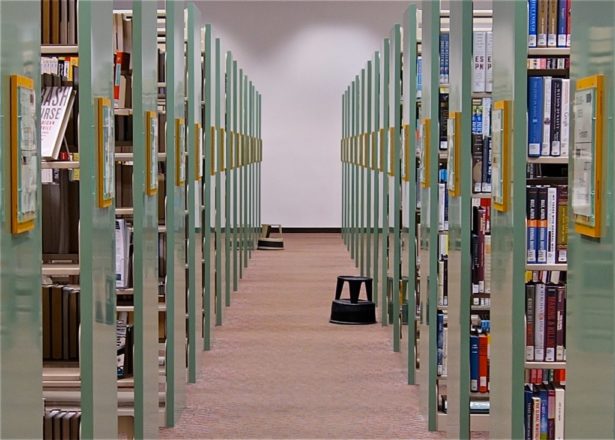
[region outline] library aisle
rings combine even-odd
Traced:
[[[203,360],[196,385],[188,385],[186,407],[174,429],[161,429],[160,438],[441,438],[441,433],[427,431],[427,422],[419,413],[418,388],[406,385],[406,371],[402,356],[390,350],[390,329],[379,324],[364,326],[341,326],[328,323],[337,275],[356,272],[339,234],[286,234],[284,251],[256,251],[239,291],[233,297],[233,308],[227,310],[224,326],[217,331],[212,350]]]

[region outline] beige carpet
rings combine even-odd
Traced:
[[[341,326],[328,323],[337,275],[357,273],[338,234],[286,234],[284,251],[255,251],[238,293],[234,293],[232,307],[225,309],[224,325],[216,331],[213,351],[205,354],[197,383],[187,387],[187,406],[175,428],[160,430],[161,438],[251,438],[255,439],[276,438],[354,438],[419,439],[442,438],[442,434],[426,432],[426,421],[418,412],[418,389],[405,384],[406,375],[401,356],[391,351],[390,327],[384,328],[379,324],[367,326]]]

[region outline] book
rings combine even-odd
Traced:
[[[470,392],[479,392],[479,335],[471,335],[470,338]]]
[[[570,79],[561,79],[561,116],[560,153],[562,157],[569,157],[570,141],[570,114],[571,110],[570,95]]]
[[[548,11],[547,18],[548,16],[547,29],[547,47],[557,47],[558,31],[558,0],[548,0]]]
[[[537,263],[538,221],[538,188],[535,186],[527,186],[526,205],[527,241],[527,253],[526,262],[532,264]]]
[[[442,377],[443,373],[443,369],[444,343],[444,315],[440,310],[437,314],[437,375]]]
[[[528,0],[528,47],[537,47],[537,24],[538,4],[538,0]]]
[[[524,440],[532,440],[532,428],[533,406],[533,391],[530,385],[525,385],[524,390]]]
[[[64,137],[67,125],[71,112],[74,100],[74,95],[72,86],[61,86],[59,87],[46,87],[42,90],[41,105],[41,156],[44,158],[57,160]]]
[[[489,31],[486,34],[486,75],[485,92],[492,92],[493,88],[493,32]]]
[[[565,389],[556,386],[555,391],[555,416],[554,437],[553,435],[554,440],[564,440],[564,419],[565,397]]]
[[[557,313],[556,322],[556,338],[555,361],[560,362],[566,360],[565,351],[565,335],[566,327],[565,323],[566,317],[566,286],[562,285],[556,286],[557,296],[557,300],[556,309]]]
[[[547,47],[548,23],[547,24],[548,12],[548,0],[538,0],[537,25],[537,47]]]
[[[545,75],[543,83],[543,117],[542,128],[543,132],[542,136],[541,153],[542,156],[549,156],[551,149],[551,115],[552,93],[552,78]]]
[[[535,324],[534,320],[535,314],[535,296],[536,288],[534,284],[526,284],[526,333],[526,354],[525,361],[533,361],[535,354],[534,350],[535,336]]]
[[[543,129],[543,111],[544,89],[544,81],[543,77],[530,77],[528,80],[528,157],[536,157],[540,156],[541,152]]]
[[[540,440],[548,440],[548,389],[543,385],[538,387],[538,392],[540,400]]]
[[[487,36],[485,31],[473,31],[473,59],[472,82],[472,92],[480,93],[481,92],[485,92],[486,76],[486,66]]]
[[[540,437],[541,429],[541,401],[540,397],[534,396],[532,399],[533,412],[532,417],[532,440],[541,440],[541,435]]]
[[[551,86],[552,99],[551,108],[551,131],[550,133],[551,147],[550,156],[561,156],[561,137],[562,99],[562,79],[557,78],[553,78]]]
[[[547,212],[548,188],[544,186],[539,186],[538,191],[537,218],[537,263],[547,263],[547,233],[548,223]]]
[[[488,336],[485,334],[480,334],[479,337],[479,393],[488,393],[488,353],[489,349],[488,340]]]
[[[558,313],[557,308],[558,296],[557,287],[553,285],[548,285],[545,287],[546,293],[545,320],[545,356],[544,360],[547,362],[554,362],[556,359],[556,348],[557,326]]]
[[[535,297],[534,326],[535,324],[534,353],[534,361],[540,362],[544,362],[545,325],[545,317],[546,295],[545,284],[540,283],[536,284]]]
[[[566,47],[570,47],[571,45],[571,4],[572,0],[567,0],[566,3],[566,9],[567,13],[566,22]]]
[[[557,217],[558,207],[557,192],[557,188],[553,186],[547,187],[547,241],[546,264],[556,264],[557,244],[557,224],[558,226]]]
[[[557,47],[566,47],[567,35],[567,0],[557,0]]]

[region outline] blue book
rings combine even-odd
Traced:
[[[439,43],[439,82],[441,85],[444,81],[444,37],[443,39],[444,34],[440,34]]]
[[[535,186],[527,186],[526,193],[526,214],[527,236],[527,255],[526,259],[527,263],[533,264],[537,263],[537,237],[538,215],[538,188]]]
[[[538,0],[528,0],[528,47],[537,47],[537,18]]]
[[[567,43],[567,0],[558,0],[558,4],[557,6],[558,10],[557,27],[557,47],[566,47]]]
[[[548,390],[545,386],[541,386],[539,391],[539,395],[541,403],[540,432],[540,440],[548,440]]]
[[[541,77],[530,77],[528,80],[528,157],[539,157],[541,152],[542,137],[543,129],[543,109],[544,87],[544,79]]]
[[[444,40],[444,79],[443,83],[445,84],[449,84],[449,35],[450,34],[446,33],[442,35]]]
[[[478,386],[479,382],[479,335],[471,335],[470,338],[470,388],[471,392],[478,392],[479,388]]]
[[[533,395],[532,387],[530,385],[526,385],[524,391],[524,426],[525,440],[532,440],[532,425],[533,407],[533,403],[532,399]]]
[[[437,372],[438,376],[442,375],[443,371],[444,351],[444,315],[442,312],[438,312],[437,315]]]
[[[419,57],[417,57],[417,76],[416,81],[417,93],[417,97],[421,97],[422,83],[422,59],[419,55]]]

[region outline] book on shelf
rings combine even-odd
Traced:
[[[524,403],[525,407],[524,414],[524,438],[527,440],[548,440],[555,439],[559,440],[564,438],[564,418],[565,396],[565,388],[551,384],[526,384],[524,392]]]
[[[565,342],[566,285],[562,284],[548,284],[533,281],[526,284],[526,309],[525,313],[526,323],[526,361],[541,362],[562,362],[566,360]]]
[[[526,191],[526,226],[527,246],[526,263],[531,264],[560,264],[567,263],[568,217],[568,185],[528,185]]]
[[[437,360],[437,376],[447,376],[447,357],[446,353],[447,339],[447,330],[446,315],[442,311],[438,311],[437,314]]]
[[[480,93],[491,92],[493,87],[493,33],[489,31],[473,31],[473,48],[472,93]]]
[[[439,93],[439,122],[440,120],[439,129],[439,150],[447,150],[448,146],[447,144],[448,140],[447,131],[447,122],[449,115],[449,93]]]
[[[81,432],[80,428],[81,418],[81,411],[70,411],[59,409],[46,409],[44,413],[43,422],[43,440],[67,439],[78,440],[80,439]]]
[[[77,45],[77,4],[78,0],[42,0],[41,5],[41,41],[43,45]]]
[[[130,232],[127,223],[125,219],[115,219],[115,240],[116,254],[115,258],[116,264],[116,288],[126,288],[129,286],[128,279],[129,279],[130,259],[129,249],[130,245]]]
[[[481,199],[472,199],[472,220],[471,239],[470,243],[471,267],[472,294],[491,293],[490,272],[491,247],[490,224],[490,216],[491,200],[487,198]]]
[[[474,193],[489,193],[491,190],[491,163],[492,159],[491,142],[491,98],[486,97],[484,98],[474,98],[472,101],[472,189]]]
[[[43,361],[79,361],[80,294],[79,286],[71,285],[43,285],[42,290],[42,327]]]
[[[570,67],[570,57],[531,57],[527,59],[527,66],[526,66],[528,70],[561,70],[563,75],[567,75],[567,71]]]
[[[528,0],[528,47],[570,47],[570,22],[571,0]]]
[[[130,72],[132,64],[132,59],[131,55],[132,49],[132,21],[127,19],[126,15],[119,13],[113,13],[113,40],[114,62],[114,108],[131,108],[132,104],[131,100],[132,88]]]
[[[58,87],[46,87],[42,90],[41,105],[41,156],[44,158],[57,160],[64,138],[69,118],[70,118],[75,95],[72,86],[62,86]]]
[[[449,84],[449,33],[440,33],[439,48],[440,69],[439,70],[439,82],[441,85],[445,85]]]
[[[421,98],[422,88],[422,57],[419,55],[417,58],[416,64],[417,72],[416,82],[417,98]]]

